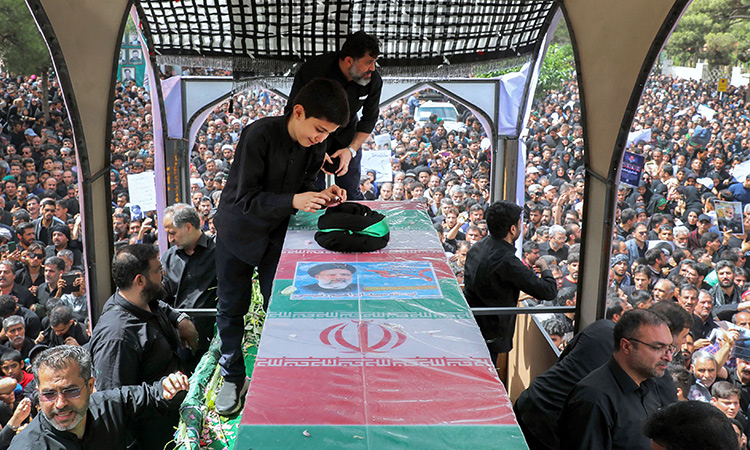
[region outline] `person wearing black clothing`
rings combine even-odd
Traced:
[[[96,386],[98,391],[124,386],[152,383],[169,374],[182,369],[178,355],[181,340],[188,341],[193,349],[198,335],[187,314],[180,314],[158,298],[163,294],[162,281],[162,266],[158,258],[158,249],[151,245],[134,243],[119,250],[112,261],[112,275],[118,290],[105,303],[102,314],[93,331],[89,345],[97,375]],[[139,420],[140,426],[135,427],[135,438],[143,448],[163,448],[172,438],[172,428],[177,424],[178,414],[173,414],[167,417],[146,415]]]
[[[244,328],[243,319],[249,308],[252,297],[252,274],[256,267],[265,306],[270,301],[272,285],[290,216],[300,210],[311,212],[346,201],[347,192],[336,185],[317,193],[313,183],[324,160],[326,137],[349,118],[346,94],[339,84],[330,80],[316,79],[304,87],[295,98],[291,114],[257,120],[243,130],[238,143],[236,155],[214,221],[217,233],[216,248],[216,269],[218,284],[218,310],[216,319],[221,343],[220,366],[225,381],[216,399],[216,409],[220,414],[229,415],[239,410],[242,398],[248,386],[241,347]]]
[[[347,191],[347,197],[354,200],[363,199],[359,187],[362,153],[360,148],[370,135],[374,128],[380,114],[379,105],[382,88],[382,79],[376,71],[375,63],[380,53],[378,39],[359,31],[349,36],[339,52],[321,55],[306,62],[297,72],[288,99],[285,114],[290,114],[296,97],[302,88],[313,79],[321,77],[336,81],[343,87],[347,94],[349,110],[349,122],[331,134],[327,153],[333,159],[339,158],[338,167],[331,171],[336,173],[336,184]],[[321,189],[325,187],[324,175],[320,174],[315,186]],[[361,109],[361,118],[357,115]]]
[[[163,280],[165,291],[165,301],[176,308],[217,308],[217,288],[215,250],[215,238],[208,236],[201,231],[199,213],[189,205],[180,203],[169,206],[165,211],[163,221],[171,246],[162,257],[162,264],[165,270]],[[194,353],[185,360],[185,371],[192,372],[201,357],[207,350],[213,336],[216,320],[214,316],[196,317],[193,321],[200,336]]]
[[[63,304],[55,307],[51,310],[49,316],[50,326],[43,333],[43,339],[38,343],[50,347],[64,345],[84,345],[88,343],[90,338],[83,326],[73,318],[73,313],[71,308],[67,305]]]
[[[522,208],[510,201],[499,201],[492,204],[485,214],[489,234],[470,248],[467,254],[465,265],[465,284],[464,293],[470,307],[495,307],[499,306],[512,307],[517,305],[519,296],[521,290],[538,300],[551,300],[555,298],[557,291],[556,281],[543,258],[539,258],[535,264],[541,271],[541,277],[537,277],[534,271],[515,256],[515,248],[512,244],[520,237],[522,230]],[[505,316],[490,315],[475,317],[492,356],[501,371],[501,375],[505,375],[507,354],[511,349],[515,324],[515,315]]]
[[[43,247],[39,244],[33,243],[28,247],[28,254],[22,268],[15,272],[15,283],[28,289],[35,296],[38,288],[45,281],[43,274],[43,266],[42,264],[45,259],[45,252]]]
[[[561,449],[597,449],[604,450],[616,448],[639,449],[650,449],[650,441],[642,432],[643,423],[649,414],[673,402],[674,394],[653,379],[663,376],[676,348],[673,344],[673,337],[667,324],[661,316],[649,310],[637,309],[624,313],[614,328],[614,353],[610,361],[592,372],[578,383],[568,397],[563,407],[558,424]]]
[[[36,343],[26,335],[26,329],[24,325],[24,320],[21,316],[13,315],[3,319],[3,329],[8,340],[4,345],[9,350],[16,350],[21,353],[21,358],[23,359],[27,358],[29,353]]]
[[[534,379],[529,387],[521,393],[514,407],[515,414],[531,450],[540,450],[555,449],[559,447],[559,439],[556,426],[563,405],[569,393],[578,382],[609,359],[613,349],[613,332],[615,323],[608,319],[601,319],[590,325],[572,338],[554,366]]]
[[[134,386],[126,386],[94,392],[95,379],[92,375],[92,363],[88,352],[84,348],[73,346],[59,346],[44,351],[34,362],[33,372],[38,384],[41,411],[30,424],[13,439],[10,449],[87,449],[92,448],[125,449],[130,443],[133,431],[137,430],[140,417],[171,413],[177,409],[184,395],[178,393],[189,388],[188,378],[180,373],[173,373],[152,383],[144,383]],[[157,432],[155,424],[150,424],[148,432]]]
[[[17,303],[14,297],[7,295],[0,295],[0,317],[5,318],[10,316],[17,315],[24,319],[25,332],[26,336],[36,338],[42,330],[41,321],[37,314]]]
[[[14,297],[19,305],[24,307],[29,308],[36,303],[35,297],[30,293],[28,289],[15,283],[15,265],[10,261],[0,261],[0,294]]]

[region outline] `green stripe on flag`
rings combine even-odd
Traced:
[[[327,450],[332,449],[373,450],[402,448],[411,450],[460,449],[481,449],[528,450],[519,426],[514,425],[487,426],[483,425],[469,426],[444,425],[384,426],[341,426],[299,425],[259,426],[241,425],[234,449],[250,450],[283,449]]]
[[[388,225],[391,230],[427,230],[434,231],[434,226],[426,212],[413,210],[397,211],[389,211],[379,210],[380,213],[386,215],[386,220]],[[324,213],[320,211],[313,213],[309,213],[299,212],[291,218],[288,228],[290,230],[300,230],[304,229],[317,230],[319,217]]]

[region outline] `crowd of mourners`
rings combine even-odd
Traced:
[[[0,425],[18,427],[30,413],[20,400],[33,397],[34,377],[29,374],[32,360],[50,346],[90,344],[97,369],[97,354],[109,353],[102,376],[104,388],[158,380],[157,376],[180,367],[190,370],[208,343],[192,341],[193,354],[180,354],[176,362],[166,350],[166,367],[138,366],[136,354],[112,361],[112,354],[124,353],[113,338],[107,342],[97,327],[130,343],[156,324],[169,342],[212,333],[214,323],[197,320],[191,330],[172,307],[215,307],[215,274],[201,265],[213,253],[214,219],[242,128],[259,118],[283,114],[285,100],[265,90],[249,90],[235,95],[214,110],[200,130],[190,156],[190,200],[158,214],[142,214],[130,209],[127,176],[155,169],[150,92],[131,81],[117,83],[112,117],[111,172],[113,240],[124,256],[134,255],[164,271],[163,288],[157,289],[155,278],[141,282],[126,258],[113,278],[120,291],[126,294],[139,287],[148,302],[164,299],[149,317],[140,317],[144,329],[134,333],[116,325],[124,304],[115,293],[95,329],[89,327],[82,252],[76,159],[71,128],[58,83],[52,78],[46,99],[37,76],[15,77],[0,75],[0,174],[5,174],[0,185],[0,314],[2,322],[0,361],[4,379],[0,379]],[[742,202],[744,229],[750,227],[750,178],[734,176],[735,167],[748,159],[750,123],[745,104],[745,88],[731,88],[719,97],[716,84],[656,75],[649,79],[630,131],[651,130],[650,137],[629,144],[627,150],[646,158],[638,186],[619,185],[606,308],[607,320],[616,321],[627,309],[650,308],[660,302],[676,302],[692,317],[690,331],[669,370],[682,397],[714,403],[749,432],[745,418],[750,400],[750,306],[747,253],[750,249],[747,231],[740,235],[718,227],[715,201]],[[359,188],[366,200],[397,201],[411,199],[425,202],[456,278],[462,283],[467,250],[488,233],[484,213],[489,204],[491,147],[486,131],[472,114],[465,110],[451,127],[435,114],[423,122],[416,121],[416,110],[425,100],[444,100],[439,94],[426,89],[385,106],[373,134],[390,136],[392,181],[380,181],[376,172],[363,166]],[[578,90],[574,80],[536,100],[527,128],[522,262],[534,269],[539,258],[544,258],[557,281],[558,297],[552,302],[523,298],[529,305],[575,306],[583,208],[583,135]],[[574,313],[543,315],[541,323],[556,346],[563,350],[575,331]],[[149,254],[159,226],[166,228],[172,248],[164,255]],[[178,280],[189,271],[192,282],[180,287]],[[366,152],[377,147],[371,138],[361,148]],[[49,118],[45,118],[43,102],[49,105]]]

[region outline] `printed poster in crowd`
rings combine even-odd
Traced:
[[[391,150],[391,138],[389,134],[382,134],[374,136],[374,140],[377,150]]]
[[[393,181],[393,175],[391,161],[391,152],[389,148],[388,150],[363,150],[361,163],[363,176],[368,170],[373,170],[376,175],[375,181],[378,183]]]
[[[294,292],[291,297],[292,300],[347,300],[366,299],[377,300],[443,298],[432,263],[425,261],[405,261],[401,262],[298,262],[295,269]]]
[[[620,181],[636,188],[638,187],[645,161],[644,156],[625,151],[623,157],[621,168],[621,174]]]
[[[127,178],[128,184],[128,191],[130,202],[131,217],[134,218],[143,217],[146,212],[154,211],[157,209],[156,202],[156,194],[155,171],[147,171],[137,174],[129,174]]]
[[[737,202],[715,201],[715,204],[718,227],[720,231],[729,230],[734,234],[744,234],[744,228],[741,202]]]

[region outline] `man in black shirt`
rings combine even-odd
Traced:
[[[348,38],[339,52],[322,55],[312,59],[305,63],[296,74],[285,111],[286,115],[290,113],[296,96],[305,85],[315,78],[322,77],[337,81],[345,90],[348,98],[349,120],[331,135],[327,153],[334,159],[338,158],[338,165],[333,171],[336,175],[336,184],[347,190],[347,197],[353,199],[363,199],[359,186],[362,154],[360,148],[375,127],[379,114],[379,104],[382,87],[382,79],[376,71],[375,63],[380,54],[378,39],[359,30]],[[317,188],[325,187],[322,173],[317,180]],[[360,109],[362,113],[361,118],[357,117]]]
[[[37,302],[35,298],[28,289],[15,283],[15,266],[13,262],[5,260],[7,261],[0,261],[0,295],[8,295],[13,297],[21,307],[30,308]]]
[[[661,316],[649,310],[636,309],[624,313],[614,328],[614,353],[610,361],[592,372],[578,383],[568,397],[561,413],[558,425],[561,449],[596,449],[605,450],[615,448],[650,449],[650,441],[643,433],[643,423],[649,414],[671,403],[675,392],[666,392],[665,386],[655,382],[654,378],[662,377],[676,348],[673,344],[673,337],[667,324]]]
[[[198,333],[186,314],[180,314],[162,301],[162,266],[158,258],[158,248],[147,244],[132,244],[119,250],[112,261],[112,274],[117,290],[105,303],[102,314],[93,331],[90,347],[97,376],[96,384],[97,390],[106,390],[124,386],[155,382],[167,375],[181,369],[178,353],[181,338],[194,348]],[[143,448],[163,448],[172,438],[172,428],[177,424],[178,416],[176,412],[167,417],[154,415],[141,417],[135,431],[135,438]]]
[[[83,345],[89,342],[90,338],[83,326],[74,319],[71,307],[62,303],[51,310],[49,315],[50,321],[50,327],[44,331],[44,338],[38,343],[51,347],[63,345]]]
[[[522,208],[510,201],[499,201],[492,204],[485,213],[489,235],[472,246],[468,251],[465,264],[465,284],[464,293],[470,307],[494,307],[499,306],[512,307],[517,305],[519,296],[521,290],[538,300],[551,300],[555,298],[557,291],[556,281],[543,258],[539,258],[535,265],[541,270],[541,278],[516,257],[514,243],[521,235]],[[501,372],[501,380],[506,381],[507,353],[511,350],[515,323],[515,316],[484,315],[475,317],[492,356]]]
[[[173,373],[152,383],[94,392],[95,379],[92,375],[92,365],[91,358],[86,350],[80,347],[65,345],[46,350],[35,360],[33,370],[39,393],[41,413],[22,431],[13,439],[10,448],[15,450],[28,449],[95,448],[124,449],[130,442],[130,437],[137,426],[135,419],[145,414],[166,413],[175,409],[184,396],[174,397],[179,392],[189,389],[188,377],[180,373]]]
[[[273,281],[290,216],[300,210],[311,212],[346,201],[347,192],[335,185],[321,192],[316,192],[313,183],[324,160],[326,138],[349,118],[346,94],[339,84],[330,80],[316,79],[304,87],[295,97],[291,114],[257,120],[242,131],[236,153],[214,222],[217,230],[216,253],[216,268],[218,284],[218,305],[217,322],[222,354],[220,361],[224,383],[216,399],[216,411],[227,416],[237,412],[248,386],[241,346],[244,329],[244,318],[252,299],[252,274],[257,267],[260,289],[266,306],[270,300]]]
[[[163,281],[166,293],[165,301],[176,308],[217,308],[217,287],[214,238],[205,235],[201,230],[199,213],[189,205],[180,203],[169,206],[165,211],[163,222],[169,240],[172,245],[162,256],[162,263],[165,271]],[[185,370],[191,372],[207,349],[213,336],[215,316],[197,317],[193,320],[199,335],[196,351],[185,363]]]

